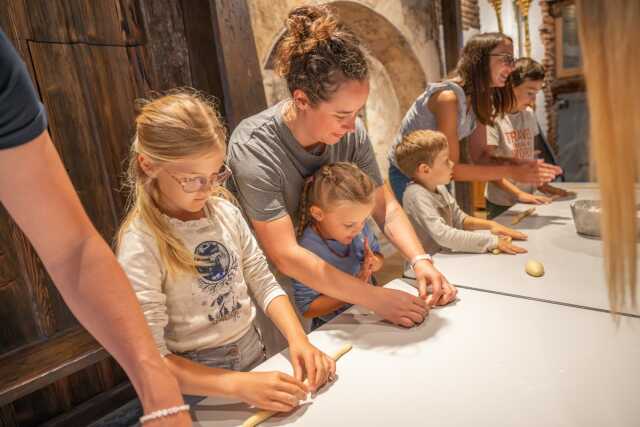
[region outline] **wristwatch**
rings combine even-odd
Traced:
[[[414,256],[410,262],[411,269],[414,270],[414,267],[416,263],[422,260],[427,260],[433,263],[433,259],[432,259],[431,255],[427,254],[422,254],[420,255]]]

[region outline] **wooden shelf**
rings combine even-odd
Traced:
[[[7,404],[67,376],[83,369],[109,357],[109,353],[87,332],[80,328],[74,328],[44,342],[34,344],[14,351],[0,358],[0,406]]]

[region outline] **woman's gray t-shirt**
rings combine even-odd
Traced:
[[[354,131],[346,134],[336,144],[320,146],[321,152],[304,150],[284,122],[282,114],[285,100],[253,116],[244,119],[233,132],[229,140],[228,160],[233,176],[229,186],[240,202],[245,212],[251,220],[264,221],[272,221],[289,214],[292,218],[296,218],[301,193],[305,179],[323,165],[338,162],[353,162],[372,178],[377,187],[382,185],[383,181],[375,157],[374,150],[361,120],[357,118]]]

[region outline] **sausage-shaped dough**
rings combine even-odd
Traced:
[[[273,416],[277,412],[271,411],[262,410],[248,418],[242,425],[242,427],[254,427]],[[331,356],[333,360],[337,361],[341,357],[346,353],[352,349],[352,344],[347,344]],[[307,380],[304,381],[307,383]]]

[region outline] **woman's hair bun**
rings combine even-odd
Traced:
[[[287,33],[287,37],[290,43],[298,46],[296,54],[303,54],[312,50],[320,43],[330,40],[337,27],[337,21],[327,6],[302,6],[291,10],[286,21]]]
[[[338,24],[337,18],[327,5],[297,7],[289,12],[286,22],[286,32],[278,43],[275,67],[278,74],[286,79],[289,91],[293,94],[296,89],[303,90],[312,104],[327,100],[337,89],[343,80],[365,80],[368,75],[368,69],[364,53],[357,38],[350,32]]]

